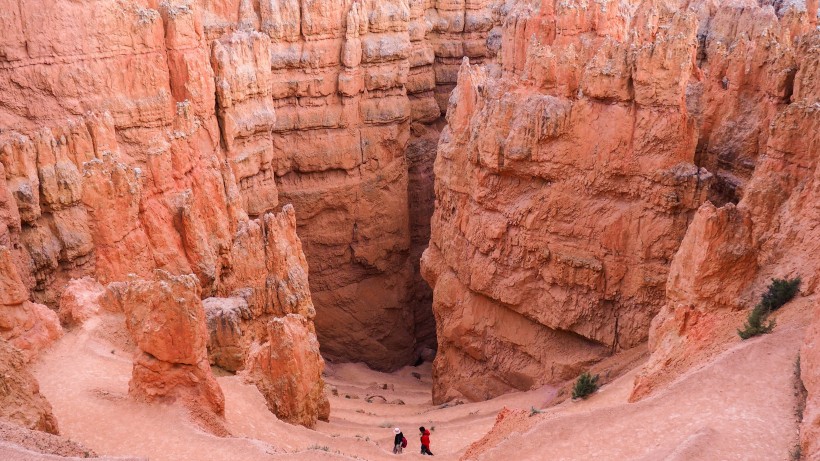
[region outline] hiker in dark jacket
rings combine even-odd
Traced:
[[[406,440],[401,431],[398,427],[394,429],[395,438],[394,436],[394,443],[393,454],[402,454],[403,449],[406,445]]]
[[[421,455],[428,455],[432,456],[434,454],[430,450],[430,432],[423,426],[419,428],[420,433],[421,451]]]

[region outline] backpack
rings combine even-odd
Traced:
[[[406,448],[408,443],[406,437],[402,437],[401,446],[402,448]]]

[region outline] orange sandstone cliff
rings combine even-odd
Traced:
[[[101,307],[129,313],[128,327],[137,345],[133,394],[153,395],[152,383],[164,383],[156,395],[174,396],[191,386],[173,378],[141,373],[184,365],[200,371],[198,395],[219,415],[220,397],[202,360],[202,319],[207,329],[208,362],[244,374],[262,389],[272,410],[287,409],[280,417],[308,425],[327,416],[316,337],[328,359],[362,361],[378,369],[393,369],[432,354],[436,343],[429,288],[419,275],[418,257],[427,245],[432,204],[432,162],[444,111],[464,55],[478,62],[492,59],[499,46],[502,7],[491,1],[437,2],[426,0],[253,1],[137,0],[73,2],[50,0],[43,2],[0,2],[0,172],[0,270],[3,276],[0,334],[30,359],[61,334],[60,321],[70,329],[94,316]],[[161,316],[197,345],[187,352],[170,337],[149,340],[167,355],[145,345],[144,325]],[[298,363],[309,366],[301,384],[288,387],[270,384]],[[259,355],[260,349],[284,347],[296,362],[270,363]],[[178,290],[185,306],[166,306]],[[149,298],[161,312],[141,312]],[[282,329],[293,341],[270,336]],[[177,317],[194,311],[195,323]]]
[[[648,1],[608,1],[600,2],[517,2],[505,18],[497,62],[483,67],[465,63],[451,100],[435,163],[436,203],[430,245],[421,262],[424,276],[433,286],[439,348],[435,364],[434,402],[462,396],[481,400],[508,391],[572,379],[599,358],[649,340],[653,355],[637,383],[635,399],[677,360],[692,364],[678,338],[687,328],[682,308],[703,311],[749,306],[771,276],[804,276],[803,296],[811,296],[816,289],[817,268],[807,261],[816,249],[813,179],[818,151],[816,132],[817,3],[760,4],[756,2]]]
[[[204,413],[218,433],[225,400],[209,365],[238,373],[260,390],[269,409],[281,419],[310,427],[330,416],[323,378],[324,360],[362,362],[388,371],[436,353],[433,402],[463,397],[476,400],[568,380],[611,353],[648,342],[652,356],[637,376],[631,399],[642,400],[736,338],[734,329],[772,277],[802,277],[801,303],[817,305],[818,144],[820,47],[816,1],[690,0],[511,1],[491,0],[88,0],[0,1],[0,338],[21,393],[11,395],[24,411],[10,416],[27,426],[56,431],[56,423],[23,367],[63,334],[105,310],[121,311],[134,345],[130,395],[148,401],[178,400]],[[818,456],[818,326],[813,322],[801,351],[801,372],[808,394],[800,441],[807,456]]]
[[[63,304],[62,317],[67,326],[87,318],[76,297],[99,298],[101,288],[76,289],[73,280],[88,277],[111,286],[120,309],[128,314],[128,327],[140,351],[135,357],[132,394],[180,398],[179,390],[194,387],[215,414],[221,414],[222,398],[205,356],[208,339],[202,298],[239,296],[249,305],[249,319],[261,333],[267,322],[289,314],[303,316],[306,348],[315,342],[311,299],[292,206],[275,216],[279,203],[266,187],[251,196],[266,202],[261,206],[249,200],[242,162],[236,161],[227,138],[253,135],[260,120],[269,120],[275,113],[257,110],[240,113],[246,120],[223,121],[230,104],[217,105],[227,95],[237,104],[251,92],[255,81],[241,62],[233,73],[215,73],[211,57],[221,49],[206,37],[200,6],[192,2],[48,2],[4,2],[0,56],[0,159],[5,180],[0,182],[2,226],[0,232],[3,289],[0,334],[30,358],[61,333],[56,314],[47,308]],[[243,363],[251,345],[267,341],[265,335],[248,336],[239,355]],[[310,425],[325,414],[312,410],[291,420]],[[235,39],[224,38],[242,52],[248,34],[237,32]],[[321,390],[323,384],[319,375],[306,378]],[[171,331],[156,331],[156,325],[178,325]],[[319,370],[324,366],[320,356],[309,356]],[[179,371],[190,366],[194,374]]]

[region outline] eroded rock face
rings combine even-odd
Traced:
[[[126,282],[114,282],[108,285],[108,297],[112,309],[125,313],[127,327],[138,349],[134,362],[132,378],[129,384],[129,394],[146,401],[172,401],[179,400],[191,408],[200,408],[221,416],[224,412],[224,396],[211,371],[206,348],[208,338],[198,279],[193,275],[174,276],[162,270],[157,270],[152,280],[134,278]]]
[[[133,279],[151,281],[157,268],[175,276],[196,275],[203,298],[244,300],[238,318],[218,308],[212,314],[225,327],[210,337],[215,363],[240,370],[250,345],[267,343],[267,321],[293,313],[313,322],[313,305],[301,243],[274,228],[295,225],[292,210],[287,218],[268,216],[286,202],[293,203],[299,214],[316,302],[321,312],[319,330],[331,358],[363,360],[378,368],[394,368],[410,362],[420,348],[433,346],[429,299],[410,259],[425,243],[423,224],[430,207],[409,211],[408,190],[429,190],[431,177],[421,164],[411,183],[405,153],[412,123],[431,123],[441,117],[442,83],[452,83],[457,59],[466,54],[479,58],[492,55],[487,39],[500,17],[488,2],[434,4],[428,1],[253,2],[135,1],[47,2],[1,2],[3,36],[0,40],[0,241],[3,249],[3,274],[13,282],[1,314],[3,335],[25,349],[38,349],[56,334],[56,319],[43,306],[65,305],[63,319],[69,325],[82,321],[78,292],[68,286],[88,276],[104,285]],[[428,150],[415,156],[429,162],[434,128],[428,128],[417,150]],[[143,361],[142,376],[151,378],[171,360]],[[275,239],[290,237],[281,249]]]
[[[332,360],[363,361],[378,369],[394,369],[413,360],[419,347],[433,345],[428,289],[419,282],[413,258],[426,244],[426,236],[416,239],[414,223],[423,228],[431,209],[414,210],[412,192],[432,185],[430,175],[408,175],[407,144],[412,143],[411,122],[430,123],[439,119],[443,110],[436,101],[446,97],[456,76],[452,70],[462,56],[488,57],[487,37],[496,22],[489,2],[442,4],[416,0],[346,1],[327,3],[299,1],[260,5],[259,10],[207,5],[203,16],[207,36],[215,39],[212,57],[223,137],[247,212],[255,216],[281,201],[293,203],[299,214],[299,230],[311,268],[311,288],[318,312],[317,329],[325,355]],[[423,157],[429,166],[432,156]]]
[[[167,1],[77,2],[49,0],[45,3],[2,2],[4,36],[0,43],[0,127],[0,158],[5,178],[0,201],[11,205],[2,217],[15,264],[34,301],[55,308],[68,281],[91,275],[104,284],[135,274],[148,278],[157,267],[175,274],[197,274],[205,297],[226,297],[218,293],[225,257],[245,222],[290,202],[295,205],[311,271],[311,284],[319,315],[317,327],[325,352],[331,359],[364,361],[377,368],[392,369],[414,360],[420,349],[434,347],[429,290],[418,276],[417,256],[426,245],[429,203],[432,180],[429,168],[439,121],[463,55],[482,62],[495,55],[503,11],[495,1],[458,2],[347,0],[332,2]],[[79,21],[94,11],[95,22]]]
[[[582,10],[567,4],[534,8],[521,4],[505,21],[500,67],[482,68],[464,64],[446,116],[449,124],[441,136],[436,163],[436,209],[433,218],[431,244],[422,261],[427,280],[433,285],[439,342],[434,400],[443,401],[462,394],[472,398],[488,398],[513,389],[522,389],[575,376],[587,364],[617,349],[631,347],[645,340],[650,321],[663,302],[667,267],[686,229],[687,217],[704,200],[711,175],[693,164],[696,141],[695,123],[683,107],[686,83],[693,72],[697,22],[694,17],[664,4],[603,2]]]
[[[58,426],[50,404],[39,392],[39,387],[35,378],[26,368],[26,362],[22,353],[5,340],[0,339],[0,418],[31,429],[58,434]]]
[[[63,325],[76,325],[81,324],[95,315],[100,311],[101,307],[102,299],[105,293],[105,287],[91,277],[83,277],[85,278],[72,280],[67,285],[60,298],[59,307],[59,314],[60,320]]]
[[[12,252],[6,247],[0,246],[0,339],[7,341],[22,352],[23,357],[28,361],[34,357],[43,349],[52,343],[62,335],[62,329],[57,314],[45,306],[29,300],[29,291],[23,283],[12,258]]]
[[[520,2],[510,6],[504,24],[498,63],[484,68],[464,64],[451,100],[436,162],[436,203],[430,247],[422,259],[422,273],[433,285],[439,344],[433,400],[442,401],[461,395],[475,399],[573,377],[591,360],[649,339],[652,347],[672,351],[682,325],[698,325],[696,337],[709,337],[709,322],[695,306],[707,302],[724,309],[740,306],[764,277],[797,273],[797,265],[779,266],[794,238],[802,242],[788,255],[800,261],[813,251],[796,226],[812,227],[813,212],[798,212],[808,198],[811,173],[794,171],[799,163],[814,172],[813,141],[794,138],[794,131],[812,132],[816,4],[778,4],[776,8],[751,2],[700,2],[612,1],[593,4]],[[669,356],[662,352],[655,363],[658,371],[669,365]],[[786,222],[794,223],[790,234],[776,230]],[[520,341],[529,334],[545,339]]]
[[[769,27],[781,35],[794,63],[788,97],[775,107],[766,133],[764,146],[736,206],[728,204],[718,208],[707,202],[699,209],[673,262],[667,285],[667,303],[653,322],[650,337],[651,358],[636,380],[631,399],[640,399],[681,374],[692,361],[708,359],[715,343],[738,341],[737,337],[723,338],[703,334],[704,328],[731,312],[743,313],[756,304],[772,278],[802,277],[800,295],[813,299],[817,292],[819,267],[813,255],[820,249],[820,236],[817,231],[818,209],[818,139],[804,134],[818,130],[818,102],[820,98],[817,69],[820,64],[820,34],[806,27],[816,15],[816,4],[811,10],[780,10],[777,16],[769,15]],[[803,351],[810,352],[817,333],[809,329]],[[776,60],[760,68],[764,71],[779,65]],[[813,365],[802,367],[812,377]],[[811,434],[811,423],[803,426]],[[807,443],[804,453],[811,452]]]
[[[232,298],[218,298],[213,297],[202,300],[209,334],[208,347],[208,353],[211,360],[214,364],[228,370],[234,371],[244,368],[246,351],[243,345],[243,324],[252,318],[249,310],[247,301],[243,298],[238,297]]]
[[[322,378],[324,362],[319,352],[319,345],[311,323],[301,315],[289,314],[287,316],[274,318],[268,324],[268,341],[253,348],[248,358],[247,373],[248,378],[255,383],[266,399],[269,409],[281,419],[293,423],[313,427],[318,419],[328,421],[330,413],[329,401],[324,392],[324,382]]]

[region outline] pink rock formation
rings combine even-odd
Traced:
[[[235,371],[243,368],[245,364],[246,347],[243,340],[248,337],[243,335],[244,326],[252,317],[248,307],[248,302],[242,297],[222,298],[211,297],[203,300],[203,304],[209,336],[207,348],[209,357],[212,363],[227,370]]]
[[[95,280],[89,277],[83,277],[85,278],[72,280],[67,285],[60,298],[59,307],[59,315],[61,323],[65,325],[75,325],[80,324],[92,317],[99,312],[101,306],[102,298],[105,292],[105,288]]]
[[[257,218],[289,201],[299,214],[319,317],[318,329],[326,354],[333,359],[362,360],[377,368],[393,369],[414,359],[420,348],[434,347],[429,290],[419,278],[415,258],[426,244],[430,202],[416,203],[415,198],[430,200],[432,185],[431,164],[436,126],[410,131],[411,122],[432,124],[440,118],[462,56],[484,61],[495,53],[501,15],[491,1],[458,2],[345,0],[328,4],[303,0],[271,3],[230,0],[203,3],[189,0],[81,3],[51,0],[45,2],[2,2],[4,36],[0,43],[0,127],[0,160],[6,180],[0,198],[5,205],[2,220],[10,235],[15,264],[34,301],[55,307],[68,281],[90,275],[103,283],[125,279],[130,272],[147,278],[156,267],[178,274],[196,273],[205,296],[216,296],[225,252],[247,217]],[[96,20],[83,21],[92,11]]]
[[[806,404],[803,414],[803,419],[800,428],[800,439],[801,451],[805,459],[812,460],[820,458],[820,303],[814,309],[814,320],[806,334],[806,339],[800,353],[801,378],[808,393]]]
[[[39,387],[37,381],[26,368],[26,362],[22,353],[3,339],[0,339],[0,419],[12,422],[27,428],[51,433],[58,434],[58,426],[50,404],[39,392]]]
[[[382,367],[399,367],[412,359],[415,345],[414,307],[409,306],[412,263],[407,259],[410,246],[405,151],[412,117],[407,88],[412,24],[419,50],[427,32],[423,16],[434,8],[416,2],[335,2],[332,6],[308,1],[260,5],[255,9],[246,2],[0,2],[4,13],[0,40],[0,163],[5,181],[0,181],[0,244],[7,248],[2,274],[16,272],[13,294],[4,301],[4,336],[32,342],[50,336],[47,312],[29,299],[54,307],[71,280],[90,276],[105,284],[129,279],[149,280],[157,268],[179,276],[194,273],[205,298],[242,298],[249,308],[239,346],[228,367],[240,368],[250,344],[267,342],[266,322],[293,312],[314,319],[302,246],[292,246],[296,235],[285,237],[270,226],[295,226],[292,210],[288,218],[266,217],[284,201],[294,202],[308,237],[306,249],[313,262],[317,296],[329,314],[325,318],[329,352]],[[416,85],[414,108],[432,106],[432,86]],[[433,54],[422,52],[412,66],[430,74]],[[363,331],[359,336],[334,346],[335,332]],[[276,238],[292,238],[279,255]]]
[[[62,331],[57,314],[45,306],[29,301],[29,291],[25,286],[12,260],[12,253],[5,247],[0,247],[0,339],[7,341],[13,346],[20,350],[27,361],[31,360],[39,351],[46,347],[61,336]]]
[[[683,106],[687,81],[694,72],[697,24],[694,17],[664,4],[643,3],[636,11],[616,2],[603,2],[582,10],[566,4],[533,8],[523,4],[510,13],[504,29],[500,68],[463,65],[447,116],[449,125],[442,134],[436,161],[436,209],[433,218],[431,244],[422,260],[424,275],[433,286],[439,342],[434,401],[443,401],[461,395],[474,399],[572,378],[591,362],[613,351],[645,341],[650,321],[662,303],[668,263],[683,236],[689,214],[704,200],[711,175],[694,165],[695,125]]]
[[[324,383],[322,376],[324,365],[319,349],[312,323],[298,314],[289,315],[272,319],[268,324],[268,342],[257,346],[249,353],[247,374],[250,380],[254,381],[265,397],[270,410],[280,418],[289,422],[313,427],[318,419],[328,422],[330,411],[329,401],[324,392]]]
[[[718,332],[716,319],[733,315],[769,277],[817,272],[799,265],[815,248],[804,235],[815,218],[810,211],[814,140],[794,136],[814,130],[817,2],[759,5],[755,2],[703,2],[609,1],[594,4],[519,2],[509,8],[503,30],[498,65],[462,67],[436,160],[436,203],[431,244],[422,261],[423,275],[433,285],[439,344],[433,400],[442,401],[462,395],[475,399],[573,377],[591,361],[615,350],[648,340],[656,352],[634,398],[698,360],[683,338],[688,327],[699,341],[722,341],[733,335]],[[725,309],[718,317],[709,317],[711,309]]]
[[[189,407],[219,415],[224,414],[224,396],[210,369],[206,348],[208,338],[198,279],[193,275],[174,276],[162,270],[156,270],[154,280],[145,280],[134,277],[126,282],[114,282],[108,285],[107,297],[111,309],[125,313],[127,329],[137,346],[132,378],[129,384],[129,393],[139,399],[150,401],[171,401],[180,400]]]
[[[817,105],[820,95],[817,70],[820,65],[820,35],[805,26],[816,14],[816,10],[782,9],[777,17],[770,9],[750,10],[733,10],[736,22],[751,14],[758,19],[765,17],[768,22],[768,36],[780,37],[780,53],[794,66],[784,77],[788,82],[772,112],[759,157],[748,180],[739,191],[737,207],[730,203],[719,208],[707,202],[698,211],[673,261],[667,285],[667,303],[651,325],[650,344],[653,354],[643,371],[636,379],[632,399],[639,399],[676,377],[694,363],[708,359],[715,350],[714,345],[737,339],[734,335],[706,334],[702,331],[738,309],[752,308],[772,278],[802,277],[801,292],[802,296],[812,296],[817,292],[819,267],[812,256],[820,249],[820,238],[816,223],[820,216],[814,204],[818,201],[818,154],[820,146],[816,137],[803,135],[820,129]],[[780,68],[783,64],[774,58],[756,69],[764,74]],[[769,84],[773,81],[760,78],[748,80]],[[807,345],[814,341],[811,332],[807,337]],[[795,31],[805,33],[793,38]],[[747,152],[737,145],[737,152]]]

